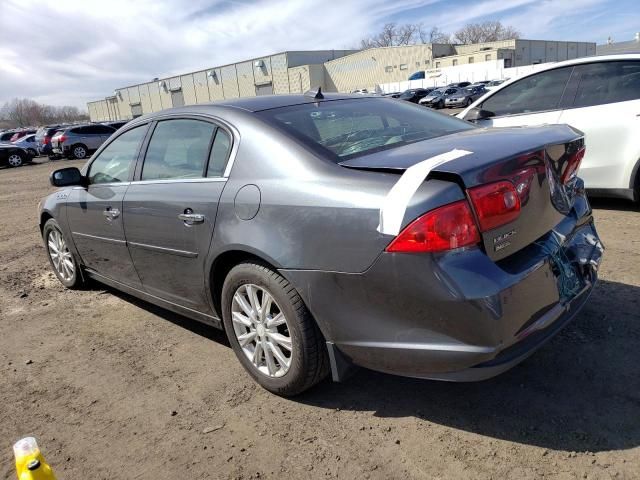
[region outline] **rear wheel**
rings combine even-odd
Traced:
[[[78,264],[70,251],[67,243],[57,221],[53,219],[49,219],[45,224],[43,231],[43,236],[49,260],[55,274],[61,283],[66,287],[72,289],[80,288],[84,282],[80,273]]]
[[[325,378],[328,372],[328,358],[322,335],[296,290],[279,274],[266,266],[254,263],[242,263],[233,268],[226,277],[222,292],[222,304],[224,324],[231,345],[243,367],[264,388],[279,395],[290,396],[303,392]]]
[[[88,150],[86,146],[81,144],[77,144],[73,146],[72,145],[70,157],[73,159],[82,159],[86,158],[88,154]]]
[[[25,161],[25,160],[24,156],[20,153],[16,152],[17,153],[12,153],[8,156],[7,163],[12,167],[18,167],[23,165]]]
[[[436,105],[436,109],[443,109],[444,107],[444,101],[443,100],[439,101]]]

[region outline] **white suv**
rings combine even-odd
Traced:
[[[549,67],[504,83],[477,100],[457,116],[485,127],[494,127],[564,123],[570,125],[585,133],[586,153],[579,171],[589,192],[594,195],[640,200],[640,54],[590,57],[556,63]]]

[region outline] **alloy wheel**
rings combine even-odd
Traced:
[[[70,281],[73,277],[75,268],[71,254],[61,233],[57,230],[51,230],[48,235],[47,241],[48,253],[56,271],[64,281]]]
[[[10,166],[15,167],[22,165],[23,161],[21,156],[17,154],[13,154],[8,157],[8,162]]]
[[[273,297],[265,288],[252,284],[243,284],[234,293],[231,311],[234,333],[243,352],[257,371],[269,377],[281,377],[286,374],[291,365],[292,357],[292,340],[285,315]]]
[[[81,159],[85,158],[86,154],[86,150],[84,147],[78,146],[79,147],[75,147],[73,151],[74,157],[77,159]]]

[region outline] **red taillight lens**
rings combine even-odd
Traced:
[[[66,137],[63,135],[62,135],[58,137],[58,143],[64,143],[66,141]]]
[[[49,144],[51,140],[50,137],[44,137],[43,140],[43,144],[45,145]]]
[[[585,153],[585,148],[583,147],[571,154],[568,160],[565,169],[561,176],[561,181],[563,185],[564,185],[575,176],[583,158]]]
[[[480,242],[480,236],[467,200],[462,200],[435,209],[421,216],[408,225],[385,249],[389,252],[435,252],[448,250],[476,244]]]
[[[502,181],[472,188],[468,190],[469,195],[472,201],[479,223],[481,231],[487,231],[506,224],[516,219],[519,215],[521,206],[519,196],[513,184],[508,181]]]

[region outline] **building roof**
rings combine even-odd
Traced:
[[[636,40],[632,40],[630,41],[618,42],[600,45],[596,45],[596,54],[599,55],[620,54],[631,53],[640,53],[640,41]]]

